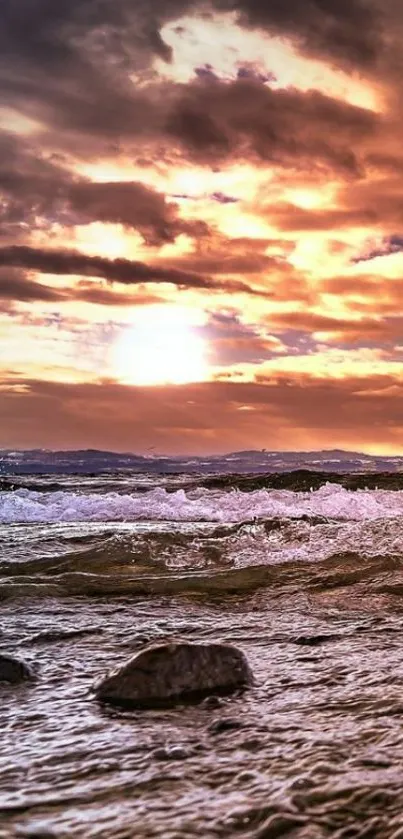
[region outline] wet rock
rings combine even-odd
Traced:
[[[57,839],[56,835],[51,829],[39,822],[33,824],[20,827],[17,831],[17,836],[20,839]]]
[[[253,752],[259,751],[262,747],[262,742],[260,739],[251,737],[245,740],[240,743],[240,748],[244,749],[248,751]]]
[[[257,773],[252,770],[243,770],[237,774],[237,781],[243,783],[247,783],[256,782],[259,777]]]
[[[276,839],[290,833],[290,831],[303,826],[304,820],[299,816],[292,814],[277,814],[272,816],[259,828],[254,837],[254,839]]]
[[[243,723],[238,720],[230,718],[225,718],[221,719],[214,720],[208,728],[209,732],[214,734],[221,733],[233,730],[237,730],[243,727]]]
[[[168,707],[178,702],[198,700],[214,693],[227,694],[251,684],[253,677],[245,657],[241,651],[229,645],[221,644],[197,644],[179,642],[167,644],[155,645],[139,652],[128,663],[109,674],[96,685],[95,692],[99,700],[122,706],[143,708]]]
[[[216,696],[209,696],[204,699],[202,703],[203,707],[209,710],[216,710],[216,709],[221,707],[223,700]]]
[[[315,663],[321,661],[321,660],[320,656],[315,656],[311,655],[311,656],[306,655],[304,656],[297,656],[295,660],[300,662],[307,663]]]
[[[103,632],[102,628],[98,627],[88,627],[88,628],[64,630],[51,630],[43,631],[29,638],[25,643],[31,645],[46,643],[52,643],[62,641],[67,641],[71,639],[77,639],[87,635],[98,634]]]
[[[154,751],[153,756],[158,760],[180,760],[185,760],[190,756],[190,752],[186,748],[179,745],[171,745],[173,746],[168,746],[157,749]]]
[[[294,643],[301,646],[317,646],[323,643],[336,639],[338,636],[334,634],[319,634],[314,636],[300,636],[294,639],[293,642]]]
[[[34,675],[32,670],[24,661],[14,657],[3,654],[0,654],[0,682],[7,682],[16,684],[25,681],[33,679]]]

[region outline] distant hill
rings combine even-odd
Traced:
[[[91,449],[74,451],[52,451],[39,449],[22,451],[0,449],[0,475],[47,474],[98,474],[114,471],[129,471],[133,473],[176,474],[183,472],[189,474],[215,474],[278,473],[304,469],[337,473],[356,472],[396,472],[403,471],[403,456],[378,456],[340,450],[330,450],[306,452],[275,452],[264,450],[252,450],[235,452],[217,456],[173,457],[175,456],[139,455],[132,453],[118,453]]]

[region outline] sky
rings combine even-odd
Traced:
[[[121,451],[196,454],[255,448],[295,450],[343,448],[383,454],[403,453],[403,92],[403,5],[399,0],[87,0],[2,0],[0,11],[0,448],[103,448]]]

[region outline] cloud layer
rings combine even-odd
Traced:
[[[5,349],[0,362],[0,385],[3,389],[3,445],[92,445],[128,448],[154,446],[171,451],[219,450],[255,445],[290,448],[334,445],[401,448],[403,249],[403,176],[401,91],[403,11],[397,0],[272,0],[57,0],[3,0],[0,9],[0,325]],[[133,389],[121,382],[117,366],[112,380],[108,361],[125,330],[142,336],[142,365],[152,364],[163,329],[169,329],[168,348],[179,331],[178,310],[190,335],[203,343],[209,380],[175,388],[164,380],[158,388]]]

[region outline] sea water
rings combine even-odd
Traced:
[[[0,650],[24,659],[35,670],[35,681],[17,686],[1,684],[0,837],[43,836],[108,839],[214,837],[344,837],[398,837],[403,827],[403,794],[401,788],[403,685],[403,490],[351,490],[327,480],[315,491],[259,488],[245,493],[234,482],[210,490],[202,477],[111,476],[24,479],[0,493]],[[91,690],[96,679],[152,642],[178,639],[232,642],[244,651],[255,674],[255,685],[243,695],[166,711],[120,712],[99,707]],[[220,732],[211,722],[230,718],[240,725]]]

